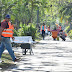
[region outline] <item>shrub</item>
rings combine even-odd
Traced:
[[[18,36],[27,36],[28,27],[24,24],[19,30],[18,28]]]
[[[14,32],[13,36],[17,36],[18,34],[18,33],[14,28],[13,32]]]
[[[72,38],[72,30],[70,30],[69,33],[68,33],[70,38]]]
[[[36,34],[36,32],[37,34],[36,29],[35,27],[32,23],[28,29],[28,35],[32,36],[33,40],[35,40]]]
[[[18,29],[18,36],[32,36],[33,40],[35,40],[36,34],[37,33],[36,30],[35,26],[33,24],[25,25],[26,24],[22,25],[20,29]]]
[[[70,30],[70,26],[67,26],[64,31],[68,33]]]

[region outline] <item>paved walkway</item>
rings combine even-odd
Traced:
[[[21,61],[16,63],[16,65],[15,66],[10,68],[9,70],[3,72],[72,72],[72,42],[68,37],[66,41],[62,41],[60,38],[60,41],[54,41],[53,42],[52,37],[46,37],[45,40],[41,40],[38,44],[35,44],[33,48],[32,47],[34,54],[35,55],[29,55],[29,53],[26,55],[22,55],[22,49],[21,51],[20,46],[18,49],[14,48],[15,51],[20,53],[21,55]]]

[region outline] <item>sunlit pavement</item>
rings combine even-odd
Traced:
[[[16,48],[14,48],[14,51],[20,53],[21,55],[21,60],[20,61],[16,63],[15,67],[10,67],[9,70],[3,72],[72,72],[72,41],[68,38],[66,38],[66,41],[62,41],[60,38],[60,41],[53,41],[52,37],[48,37],[48,36],[44,39],[46,40],[41,40],[40,42],[36,44],[32,47],[34,55],[30,55],[28,52],[27,55],[22,55],[22,49],[21,51],[20,47]]]

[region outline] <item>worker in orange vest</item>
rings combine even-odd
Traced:
[[[48,35],[52,34],[51,33],[50,31],[50,27],[49,25],[47,29],[48,31]]]
[[[15,38],[13,37],[13,34],[14,33],[13,30],[14,30],[14,25],[12,24],[12,22],[9,22],[9,28],[7,28],[7,32],[13,33],[10,36],[14,40]],[[5,33],[6,31],[5,32],[2,32],[2,35],[8,36],[7,35],[9,36],[7,33],[6,35],[4,34],[3,33]],[[5,18],[2,23],[5,22]],[[8,30],[9,29],[9,31]],[[4,29],[5,30],[5,29]]]
[[[0,58],[1,60],[1,56],[5,48],[7,49],[9,53],[12,58],[12,59],[14,62],[18,60],[20,60],[16,58],[13,52],[12,47],[10,40],[10,37],[13,37],[13,33],[12,26],[10,22],[10,15],[7,14],[5,17],[5,20],[1,23],[0,32],[0,38],[1,42],[0,51]]]
[[[41,24],[41,30],[43,39],[44,41],[45,33],[45,26],[44,22],[42,26]]]

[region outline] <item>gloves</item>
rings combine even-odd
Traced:
[[[13,42],[15,39],[13,36],[12,38]]]

